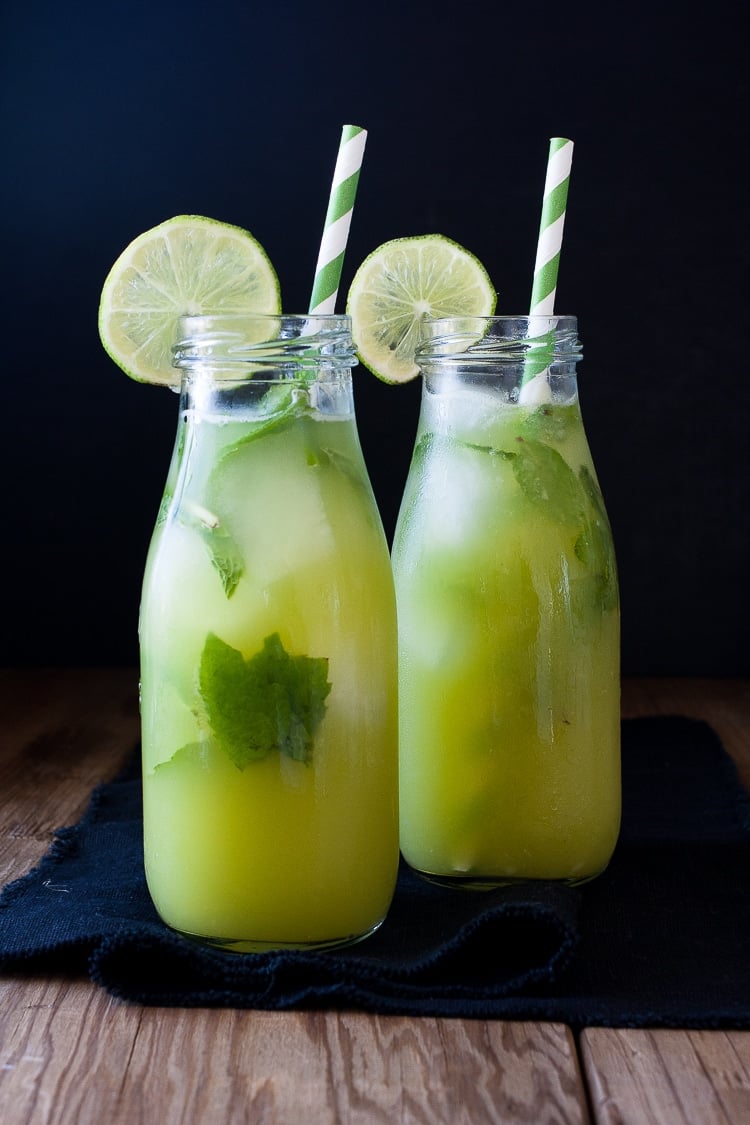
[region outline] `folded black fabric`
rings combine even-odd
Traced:
[[[141,779],[135,771],[97,789],[81,824],[58,831],[49,854],[33,872],[7,887],[0,901],[0,969],[80,969],[88,965],[92,978],[120,997],[152,1004],[188,1006],[220,1005],[277,1008],[346,1005],[385,1012],[400,1010],[404,999],[416,1009],[437,1013],[453,1002],[483,1001],[552,977],[569,960],[577,935],[575,920],[578,902],[575,893],[553,884],[485,893],[447,892],[417,877],[403,864],[388,920],[368,941],[337,952],[285,951],[244,955],[212,950],[184,940],[165,927],[153,908],[143,874]]]
[[[118,997],[147,1004],[193,1006],[354,1008],[381,1013],[560,1020],[574,1026],[750,1027],[750,802],[714,732],[703,723],[676,717],[623,722],[624,827],[611,866],[600,878],[578,890],[545,883],[476,893],[436,887],[402,867],[392,908],[380,931],[359,945],[328,952],[287,951],[242,955],[214,951],[182,940],[160,922],[150,902],[142,870],[140,780],[136,770],[97,790],[81,823],[57,833],[50,852],[33,872],[7,887],[0,899],[0,967],[4,972],[88,970],[92,978]]]

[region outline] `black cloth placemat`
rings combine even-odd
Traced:
[[[660,1026],[750,1028],[750,801],[715,733],[705,724],[679,716],[623,722],[623,828],[612,863],[598,880],[576,889],[547,884],[482,892],[449,890],[427,883],[402,866],[392,909],[380,930],[361,944],[337,951],[231,954],[198,947],[172,934],[157,917],[149,899],[142,870],[140,779],[136,768],[97,790],[81,823],[59,831],[48,854],[32,872],[8,886],[0,898],[0,968],[4,973],[88,971],[92,979],[120,998],[147,1004],[193,1006],[351,1008],[383,1013],[460,1017],[560,1020],[574,1026]]]

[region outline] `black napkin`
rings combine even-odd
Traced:
[[[707,725],[679,717],[628,721],[623,724],[624,819],[621,837],[609,870],[592,883],[576,890],[545,883],[486,892],[450,890],[425,882],[402,865],[392,909],[379,932],[357,946],[326,952],[287,951],[240,955],[206,949],[178,938],[155,916],[142,875],[140,780],[136,770],[97,790],[81,823],[58,832],[49,853],[34,871],[7,887],[0,899],[0,968],[7,972],[88,970],[92,978],[118,997],[149,1004],[195,1006],[355,1008],[382,1013],[561,1020],[572,1025],[750,1027],[750,803],[719,741]]]

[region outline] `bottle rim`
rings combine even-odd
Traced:
[[[526,314],[516,315],[425,317],[421,327],[421,339],[416,351],[416,362],[421,366],[435,362],[470,362],[474,364],[504,362],[527,362],[535,357],[544,355],[549,363],[578,361],[582,355],[582,349],[578,336],[576,316],[565,314],[555,315]]]
[[[177,323],[176,339],[172,347],[172,366],[184,372],[196,367],[243,371],[260,366],[288,365],[302,369],[323,366],[327,368],[344,369],[354,366],[357,361],[351,334],[351,318],[345,314],[251,314],[239,312],[235,313],[188,315],[180,317]]]

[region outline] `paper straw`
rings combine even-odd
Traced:
[[[317,264],[309,310],[311,314],[329,314],[335,312],[335,306],[366,140],[367,131],[358,126],[344,124],[334,172],[322,239]]]
[[[563,234],[573,149],[573,142],[564,138],[551,138],[544,191],[542,210],[532,290],[530,315],[553,315],[554,304]]]
[[[555,137],[550,140],[547,169],[543,195],[542,211],[535,264],[530,307],[530,316],[553,316],[573,150],[573,142],[565,138]],[[522,378],[522,390],[527,389],[521,398],[527,401],[532,397],[528,386],[531,380],[545,372],[552,357],[546,347],[541,354],[527,361]],[[540,401],[550,396],[545,380],[545,387],[538,387]]]

